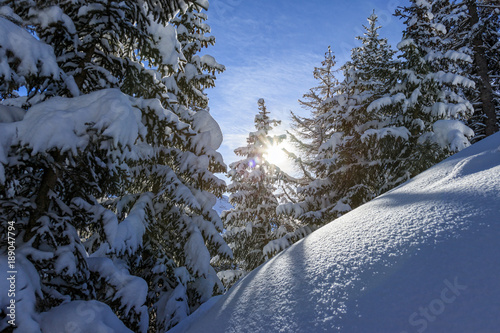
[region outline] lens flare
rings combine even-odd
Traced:
[[[264,157],[268,162],[277,166],[283,169],[289,161],[288,162],[287,154],[282,150],[285,148],[284,145],[280,144],[281,145],[273,145],[268,148],[266,153]]]

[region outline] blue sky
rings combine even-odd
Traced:
[[[362,26],[367,24],[366,19],[374,9],[379,18],[381,36],[388,38],[393,48],[400,41],[403,28],[402,22],[392,15],[397,7],[409,5],[407,0],[354,0],[350,1],[316,0],[301,1],[295,0],[210,0],[207,23],[212,27],[212,33],[216,38],[216,45],[208,49],[207,53],[213,55],[218,61],[226,66],[226,72],[218,76],[216,87],[207,91],[210,99],[209,105],[213,116],[218,122],[224,134],[224,142],[219,150],[223,155],[228,165],[237,159],[233,152],[235,148],[244,145],[249,132],[254,130],[253,121],[257,110],[257,99],[264,98],[269,111],[274,118],[282,120],[282,125],[276,129],[276,133],[282,133],[287,129],[290,122],[290,110],[303,115],[307,114],[300,106],[297,100],[312,87],[316,85],[312,72],[315,66],[319,66],[329,45],[335,54],[338,66],[349,60],[351,49],[360,44],[354,39],[365,31]]]

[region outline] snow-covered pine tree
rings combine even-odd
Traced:
[[[177,28],[177,37],[181,45],[181,49],[186,61],[183,66],[183,70],[178,72],[172,77],[176,83],[173,87],[178,91],[173,91],[176,96],[179,103],[195,110],[202,109],[206,109],[208,105],[208,99],[203,89],[215,87],[215,74],[224,71],[224,66],[220,64],[211,56],[207,54],[200,56],[198,54],[202,49],[215,44],[215,37],[207,34],[210,33],[210,26],[205,23],[207,14],[197,11],[192,6],[183,14],[173,19],[172,24]]]
[[[303,109],[309,112],[309,116],[300,116],[292,112],[291,113],[292,124],[291,122],[292,131],[288,131],[289,140],[299,155],[288,153],[303,173],[305,183],[314,179],[316,166],[315,162],[317,154],[321,145],[325,143],[333,130],[332,126],[327,121],[326,116],[330,106],[327,102],[335,95],[339,82],[335,76],[338,71],[335,67],[336,65],[335,56],[329,46],[320,67],[315,67],[313,73],[314,78],[319,82],[318,86],[311,88],[303,97],[299,102]]]
[[[468,124],[476,133],[472,141],[477,141],[497,131],[500,127],[500,24],[500,6],[496,1],[480,0],[466,0],[448,4],[446,10],[440,18],[448,31],[449,42],[453,47],[461,49],[472,57],[473,63],[465,67],[468,77],[474,80],[476,88],[467,90],[468,99],[474,104],[474,115],[469,119]]]
[[[136,171],[137,176],[144,177],[144,185],[154,179],[153,192],[158,194],[157,199],[162,208],[156,219],[157,227],[147,234],[149,243],[145,248],[149,262],[155,257],[154,269],[150,270],[150,262],[142,268],[142,277],[150,283],[149,303],[153,304],[154,320],[151,325],[157,332],[170,328],[208,299],[217,291],[222,292],[223,288],[214,270],[209,264],[211,256],[218,256],[228,260],[233,255],[220,235],[222,231],[222,221],[213,208],[216,202],[216,196],[220,197],[225,190],[225,182],[213,174],[227,172],[221,155],[217,151],[222,141],[222,134],[218,125],[208,111],[208,99],[203,89],[215,86],[215,73],[224,71],[224,66],[219,64],[209,55],[198,56],[201,49],[215,44],[215,37],[205,35],[210,32],[210,27],[204,23],[207,15],[190,6],[187,11],[172,20],[177,29],[177,34],[185,62],[181,63],[182,68],[171,76],[165,77],[163,81],[170,94],[165,101],[182,121],[188,124],[197,133],[166,150],[160,144],[156,154],[156,164],[146,168],[138,167]],[[179,181],[172,182],[172,171],[179,175]],[[139,191],[151,190],[150,184],[148,187]]]
[[[322,225],[323,215],[316,211],[315,207],[323,206],[328,199],[327,190],[331,180],[320,179],[321,158],[319,156],[320,149],[331,136],[335,129],[335,125],[329,117],[332,105],[332,98],[338,93],[339,83],[335,75],[339,70],[335,68],[336,63],[334,54],[329,46],[320,67],[315,67],[313,73],[314,78],[318,81],[318,86],[311,88],[299,102],[310,114],[306,116],[298,116],[292,112],[292,130],[288,132],[290,142],[294,145],[298,155],[289,152],[288,154],[302,172],[302,177],[296,181],[294,197],[279,206],[278,211],[279,215],[294,219],[300,219],[304,224],[313,229],[318,225]]]
[[[232,285],[238,278],[254,269],[265,261],[267,257],[287,246],[293,241],[291,234],[285,236],[296,229],[290,224],[290,220],[281,218],[277,215],[276,210],[278,203],[275,193],[279,179],[282,173],[280,169],[266,160],[265,156],[268,148],[282,140],[283,136],[270,136],[270,130],[281,121],[270,119],[264,100],[259,98],[258,105],[259,112],[255,118],[255,125],[256,131],[250,132],[246,146],[235,149],[235,154],[244,158],[231,164],[228,175],[231,182],[226,189],[231,193],[229,200],[234,208],[221,214],[226,230],[223,236],[232,249],[235,259],[228,265],[220,264],[227,269],[218,273],[227,287]]]
[[[421,172],[452,153],[469,145],[469,139],[474,133],[463,122],[472,114],[472,104],[463,96],[463,90],[474,86],[474,82],[462,75],[461,65],[471,61],[471,57],[459,50],[451,49],[445,38],[446,28],[438,19],[449,1],[433,0],[412,0],[411,5],[397,10],[395,15],[405,20],[406,28],[403,33],[403,39],[398,45],[401,60],[396,67],[386,94],[369,105],[367,111],[375,111],[390,117],[389,126],[400,129],[391,135],[398,135],[402,142],[394,147],[392,157],[397,162],[389,172],[396,181],[395,185]],[[376,135],[382,136],[386,132],[383,130]]]
[[[380,38],[378,32],[377,17],[374,12],[368,19],[369,24],[364,35],[356,38],[362,42],[362,46],[352,49],[352,60],[342,66],[344,79],[333,88],[333,93],[321,103],[323,109],[322,118],[328,129],[327,135],[316,151],[315,159],[311,164],[315,166],[316,179],[305,186],[299,187],[298,192],[302,197],[296,204],[287,204],[280,206],[279,211],[297,217],[307,223],[320,226],[367,201],[387,189],[386,179],[384,179],[386,164],[392,161],[386,154],[393,147],[388,140],[390,135],[378,136],[374,134],[388,125],[386,118],[380,113],[368,109],[368,105],[382,95],[392,73],[392,57],[394,53],[388,44],[386,39]],[[388,129],[388,134],[396,131],[393,129]]]
[[[174,27],[167,22],[179,12],[195,6],[198,12],[207,1],[146,1],[137,2],[81,1],[50,1],[44,2],[2,1],[0,9],[1,49],[3,56],[1,95],[0,204],[3,266],[9,229],[15,230],[16,266],[23,278],[19,280],[17,332],[38,332],[45,312],[57,313],[61,303],[81,311],[80,305],[89,306],[96,300],[109,305],[117,316],[132,330],[142,332],[148,331],[148,306],[154,321],[152,330],[172,327],[211,295],[218,280],[210,264],[211,255],[230,257],[230,251],[220,235],[222,224],[212,207],[216,196],[222,194],[225,183],[213,175],[226,169],[217,151],[221,134],[215,122],[206,111],[190,112],[175,94],[176,76],[186,62]],[[70,325],[73,330],[86,323],[84,319],[61,317],[61,325]],[[15,90],[25,87],[28,96],[20,96]],[[148,280],[152,273],[162,280]],[[0,326],[3,331],[7,326],[4,319]]]
[[[390,171],[393,163],[392,152],[395,142],[400,140],[399,135],[400,129],[392,127],[387,117],[381,113],[368,107],[373,101],[381,97],[389,83],[394,70],[393,61],[394,52],[385,38],[381,38],[378,32],[380,28],[377,15],[373,12],[368,18],[368,26],[363,26],[366,32],[361,36],[355,37],[361,41],[362,45],[353,49],[351,53],[351,59],[342,67],[344,79],[339,86],[338,94],[332,97],[331,109],[328,118],[335,126],[335,130],[328,141],[321,147],[320,156],[330,157],[320,159],[322,178],[332,180],[331,192],[337,196],[331,205],[336,205],[343,210],[353,209],[393,187],[399,182],[391,178]],[[334,216],[343,212],[332,209]]]

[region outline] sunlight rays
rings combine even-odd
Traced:
[[[282,143],[270,145],[267,150],[263,157],[271,164],[273,164],[285,171],[291,170],[290,165],[291,167],[291,161],[288,156],[285,150],[289,151],[293,151],[293,148],[288,142],[284,141]]]

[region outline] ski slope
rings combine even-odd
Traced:
[[[239,282],[224,295],[212,299],[170,332],[383,332],[499,332],[500,325],[500,132],[449,158],[399,187],[358,208],[313,233],[255,270]]]

